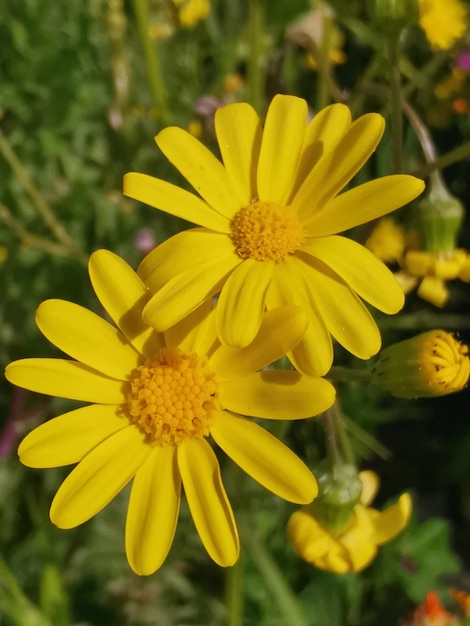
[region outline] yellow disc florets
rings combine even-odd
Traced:
[[[127,399],[127,413],[129,418],[146,436],[149,444],[163,446],[176,445],[189,438],[208,436],[212,417],[219,408],[218,399],[218,388],[214,373],[208,365],[206,357],[201,357],[194,353],[186,354],[174,349],[163,348],[143,365],[136,368],[131,374]]]
[[[295,252],[304,241],[303,226],[296,213],[289,207],[266,202],[254,201],[236,214],[231,223],[231,237],[236,249],[237,254],[242,258],[250,258],[260,261],[273,261],[277,263],[282,262],[287,255]]]

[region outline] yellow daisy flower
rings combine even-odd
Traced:
[[[369,507],[377,492],[379,483],[378,477],[374,472],[364,471],[359,474],[362,485],[361,502],[354,507],[354,515],[346,530],[337,534],[331,532],[317,521],[309,507],[303,507],[289,518],[287,532],[296,552],[306,561],[318,568],[340,574],[360,571],[370,564],[376,555],[378,546],[388,542],[404,529],[410,518],[412,507],[411,497],[406,493],[402,494],[396,504],[381,512]]]
[[[419,12],[420,13],[419,22],[425,33],[427,39],[433,48],[446,50],[450,48],[457,40],[464,36],[468,29],[468,14],[465,4],[459,0],[418,0]]]
[[[248,474],[279,497],[295,502],[308,503],[317,495],[317,484],[309,469],[295,454],[262,427],[239,414],[271,419],[307,418],[325,410],[334,402],[334,389],[326,380],[307,377],[292,371],[258,371],[291,349],[303,334],[308,320],[300,308],[286,307],[266,314],[252,345],[241,350],[222,346],[216,337],[214,316],[208,301],[185,320],[161,335],[142,322],[141,313],[148,299],[147,290],[138,276],[122,259],[107,250],[96,251],[90,258],[89,273],[95,293],[117,328],[81,306],[61,300],[47,300],[39,306],[36,317],[38,327],[50,341],[73,359],[37,358],[13,361],[6,369],[6,377],[12,383],[32,391],[92,403],[44,423],[29,434],[19,446],[20,461],[31,467],[42,468],[78,464],[60,486],[51,506],[50,519],[61,528],[73,528],[100,512],[133,477],[126,526],[126,553],[133,571],[146,576],[161,566],[171,546],[179,510],[182,485],[198,533],[212,560],[225,567],[235,563],[239,551],[238,536],[232,510],[222,483],[218,461],[208,440],[209,436]]]
[[[128,173],[124,179],[124,194],[201,226],[175,235],[151,252],[143,261],[138,272],[153,295],[143,313],[145,320],[160,332],[178,322],[202,302],[220,292],[217,308],[217,333],[224,345],[247,346],[260,328],[263,312],[284,304],[297,304],[308,313],[309,323],[305,336],[288,356],[298,370],[311,375],[323,375],[331,366],[333,355],[331,335],[356,357],[368,359],[380,349],[380,332],[360,297],[385,313],[395,313],[403,306],[404,294],[389,270],[369,250],[338,233],[381,216],[414,199],[423,190],[424,182],[408,175],[393,175],[374,180],[338,195],[375,150],[384,130],[384,118],[371,112],[352,123],[349,108],[338,103],[322,110],[307,125],[307,103],[298,97],[276,95],[269,108],[263,131],[254,108],[243,102],[220,107],[215,114],[215,127],[223,164],[193,136],[176,126],[165,129],[156,136],[157,145],[198,192],[198,196],[165,181],[140,173]]]

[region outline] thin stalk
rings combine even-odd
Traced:
[[[401,173],[403,166],[403,124],[401,100],[401,75],[398,56],[399,49],[398,40],[394,39],[390,44],[390,84],[391,92],[390,97],[391,131],[392,153],[392,168],[394,173]]]
[[[424,178],[432,172],[436,170],[441,170],[470,156],[470,141],[468,141],[453,149],[431,162],[426,163],[413,173],[416,176]]]
[[[167,126],[171,124],[171,117],[168,109],[167,100],[167,94],[163,79],[157,45],[149,36],[149,4],[148,0],[133,0],[134,10],[141,40],[144,52],[149,88],[159,112],[159,116],[163,124]]]
[[[264,583],[271,593],[272,600],[277,604],[280,611],[280,616],[279,623],[286,624],[290,626],[307,626],[307,621],[297,598],[288,584],[281,570],[266,547],[253,530],[252,527],[241,526],[244,545],[246,546],[247,552],[261,575]]]
[[[336,434],[335,421],[335,406],[322,414],[322,421],[324,426],[326,437],[326,443],[328,452],[328,456],[332,469],[343,465],[343,460],[339,448]]]
[[[247,69],[247,76],[249,100],[252,105],[259,114],[264,113],[264,72],[262,54],[263,56],[264,22],[264,17],[265,13],[264,0],[250,0],[249,4],[248,23],[248,37],[249,53]]]
[[[74,241],[60,221],[56,217],[31,177],[27,169],[23,164],[13,149],[5,134],[0,129],[0,152],[13,171],[16,177],[30,198],[37,212],[49,228],[54,236],[63,246],[70,247],[74,252],[74,256],[83,257],[83,254],[77,246]],[[68,256],[73,256],[69,252]]]
[[[335,405],[335,409],[333,417],[335,430],[346,464],[356,465],[356,460],[352,444],[345,424],[344,417],[337,401]]]
[[[241,554],[237,563],[226,570],[225,587],[225,592],[227,611],[227,626],[243,626],[244,604],[244,561],[243,554]]]
[[[371,375],[369,370],[365,370],[351,369],[341,366],[333,366],[330,370],[328,374],[328,378],[335,382],[357,382],[366,383],[370,382],[370,377]]]

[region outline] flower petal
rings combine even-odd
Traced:
[[[189,229],[170,238],[146,255],[138,268],[138,274],[152,293],[156,292],[177,275],[185,272],[193,268],[196,260],[199,265],[207,264],[221,259],[231,258],[235,266],[243,261],[236,255],[234,247],[229,237],[203,229]]]
[[[37,325],[46,338],[69,356],[105,375],[122,381],[126,379],[131,371],[139,364],[140,356],[127,341],[124,335],[114,327],[96,314],[81,306],[67,301],[51,299],[41,303],[36,312],[36,321]]]
[[[332,406],[335,398],[335,391],[333,386],[324,379],[304,376],[294,371],[271,370],[255,373],[221,383],[221,400],[223,407],[233,412],[248,416],[270,419],[303,419],[317,415]]]
[[[245,347],[253,340],[260,328],[265,307],[265,297],[273,274],[274,264],[257,261],[253,259],[246,259],[241,264],[227,279],[220,294],[216,311],[216,321],[217,333],[222,343],[234,347]]]
[[[161,131],[155,138],[156,143],[168,159],[179,171],[208,204],[218,213],[226,218],[231,219],[234,215],[243,205],[244,199],[240,194],[240,189],[232,184],[230,177],[221,162],[199,141],[186,131],[177,127],[169,127]]]
[[[229,220],[216,211],[203,200],[192,193],[166,181],[141,173],[131,172],[126,174],[123,179],[123,194],[129,197],[169,214],[187,221],[219,232],[228,233],[230,229]]]
[[[305,311],[299,307],[287,306],[282,306],[264,314],[261,327],[259,331],[251,343],[246,348],[233,348],[221,345],[209,360],[219,379],[228,379],[245,375],[261,369],[277,360],[291,350],[303,336],[307,327],[308,321]]]
[[[357,357],[363,359],[368,359],[379,351],[381,344],[381,336],[375,321],[372,316],[360,300],[333,270],[312,258],[310,263],[303,264],[305,283],[311,300],[316,306],[331,333],[344,348]]]
[[[143,442],[143,435],[133,425],[120,430],[102,442],[88,454],[68,476],[64,481],[57,492],[51,506],[50,513],[51,521],[60,528],[66,529],[75,527],[88,520],[104,508],[126,485],[146,459],[152,448]]]
[[[176,447],[169,446],[164,448],[155,447],[136,473],[131,491],[126,523],[126,553],[131,568],[139,575],[149,575],[156,571],[163,563],[171,547],[176,527],[180,507],[181,491],[181,482],[176,461]]]
[[[225,567],[232,565],[237,561],[239,554],[239,543],[238,534],[232,510],[222,482],[218,460],[213,450],[205,439],[189,439],[179,446],[177,450],[179,468],[190,511],[200,538],[210,557],[219,565]]]
[[[316,496],[318,492],[318,485],[313,475],[307,466],[286,446],[270,433],[256,423],[226,411],[216,416],[211,427],[211,434],[215,441],[234,462],[256,481],[279,497],[291,502],[302,504],[310,503]]]
[[[362,484],[362,489],[360,499],[360,503],[365,506],[369,506],[374,499],[378,491],[379,487],[379,479],[378,475],[374,472],[370,470],[364,470],[359,473],[359,478]]]
[[[326,204],[320,212],[312,212],[304,224],[312,236],[322,237],[342,232],[380,217],[406,204],[418,196],[424,190],[424,181],[408,175],[390,175],[367,182],[341,194]]]
[[[304,219],[308,219],[345,186],[361,168],[375,149],[384,131],[384,118],[378,114],[370,113],[362,116],[352,123],[335,148],[326,154],[311,171],[292,200],[291,206],[298,211],[299,216]]]
[[[107,404],[119,404],[125,401],[123,382],[102,375],[88,367],[79,363],[62,359],[48,358],[32,358],[14,361],[8,365],[5,371],[5,376],[11,383],[29,390],[44,394],[77,400]]]
[[[299,265],[304,262],[295,255],[286,258],[283,263],[276,266],[273,280],[267,295],[266,304],[267,308],[271,309],[287,303],[302,307],[308,316],[308,325],[304,336],[288,355],[290,360],[298,371],[309,376],[323,376],[330,369],[333,359],[333,348],[330,334],[315,305],[308,297],[308,289],[304,282],[303,272]]]
[[[105,310],[131,343],[138,351],[146,356],[152,356],[161,346],[161,340],[156,333],[142,321],[142,310],[149,298],[148,291],[142,281],[130,266],[119,256],[107,250],[97,250],[91,256],[89,262],[89,271],[91,283],[97,296]]]
[[[215,327],[215,311],[212,306],[212,302],[209,298],[199,306],[191,313],[177,324],[171,327],[164,333],[165,337],[165,346],[172,348],[178,348],[187,353],[195,352],[200,355],[206,355],[211,354],[219,343],[217,337]]]
[[[399,497],[398,502],[381,513],[374,515],[373,521],[375,530],[374,535],[374,539],[379,546],[391,540],[406,527],[410,518],[412,511],[412,501],[409,493],[404,493]]]
[[[257,195],[256,184],[256,170],[261,142],[262,131],[258,116],[253,108],[246,103],[235,103],[218,108],[215,114],[215,129],[220,150],[227,173],[232,182],[232,186],[238,190],[241,200],[241,207],[247,205]]]
[[[202,264],[193,263],[192,268],[175,276],[164,285],[150,300],[143,310],[143,320],[158,331],[163,331],[179,322],[193,311],[202,303],[220,291],[227,278],[239,262],[231,257],[221,259],[214,258],[209,262]]]
[[[282,204],[287,203],[297,169],[307,125],[307,105],[305,100],[294,96],[276,95],[271,102],[267,114],[263,134],[258,166],[257,179],[258,196],[261,201]]]
[[[331,237],[309,239],[300,249],[318,259],[328,266],[344,280],[359,296],[384,313],[393,314],[398,312],[404,305],[404,293],[391,271],[373,254],[363,246],[352,240],[338,236],[329,236]]]
[[[291,196],[293,197],[303,182],[317,162],[334,148],[341,138],[347,131],[351,124],[351,114],[349,108],[342,104],[333,104],[324,108],[314,115],[312,120],[308,126],[305,134],[301,157],[296,176],[296,181],[293,186]]]
[[[334,539],[317,521],[310,512],[308,507],[304,507],[292,514],[288,520],[287,529],[287,534],[297,554],[306,561],[317,566],[317,560],[321,558],[332,551],[337,551],[337,545]]]
[[[120,413],[118,406],[93,404],[65,413],[38,426],[23,439],[18,449],[18,454],[21,462],[25,465],[36,468],[47,468],[64,466],[79,462],[89,452],[109,436],[121,429],[129,426],[129,422]]]

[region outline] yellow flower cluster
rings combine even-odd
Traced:
[[[367,249],[343,235],[344,231],[384,215],[414,199],[423,189],[423,182],[409,175],[386,176],[343,191],[375,150],[384,130],[384,118],[372,112],[352,121],[349,109],[341,104],[329,106],[308,121],[307,103],[298,97],[277,95],[272,101],[263,128],[253,107],[241,102],[217,109],[215,126],[222,162],[187,131],[168,127],[156,137],[158,146],[198,193],[140,173],[126,174],[123,193],[197,225],[165,241],[145,257],[136,273],[117,255],[104,249],[91,254],[89,276],[97,298],[113,324],[74,303],[50,299],[39,306],[35,321],[45,337],[65,354],[67,358],[34,358],[12,362],[5,375],[14,384],[38,392],[88,403],[35,428],[23,441],[18,449],[22,463],[37,468],[77,464],[59,488],[51,507],[51,519],[60,528],[70,528],[89,520],[132,480],[125,534],[126,553],[133,571],[147,576],[161,566],[171,548],[183,491],[202,542],[215,563],[229,567],[238,559],[239,547],[237,528],[212,442],[262,486],[292,503],[309,504],[318,493],[317,481],[303,461],[253,419],[290,420],[312,417],[331,407],[336,396],[333,386],[323,378],[333,362],[333,338],[358,358],[367,359],[378,352],[382,338],[365,302],[388,314],[397,313],[404,303],[403,293],[391,271]],[[409,515],[409,499],[401,496],[398,512],[379,514],[362,503],[355,511],[355,520],[340,543],[324,534],[323,567],[358,569],[366,565],[381,543],[397,532]],[[266,368],[286,354],[295,368],[284,371]]]

